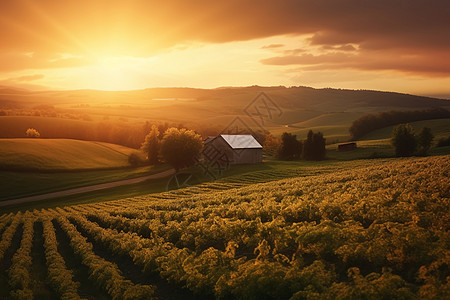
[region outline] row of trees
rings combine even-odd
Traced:
[[[281,141],[277,153],[277,157],[282,160],[297,160],[301,159],[308,160],[321,160],[325,159],[326,150],[325,149],[325,139],[321,132],[314,133],[311,129],[307,135],[306,140],[302,141],[297,140],[297,136],[286,132],[282,134]]]
[[[148,162],[153,165],[163,161],[168,163],[174,167],[177,171],[182,168],[188,167],[194,164],[194,159],[201,151],[203,147],[203,138],[192,130],[188,130],[184,128],[179,129],[173,127],[166,130],[162,136],[157,126],[153,125],[150,132],[146,137],[141,149],[146,155]]]
[[[393,129],[391,142],[395,150],[396,156],[403,157],[411,156],[416,153],[420,155],[425,156],[430,148],[434,137],[432,133],[430,128],[426,127],[422,128],[418,135],[416,135],[414,129],[408,124],[400,124]]]
[[[352,139],[357,139],[374,130],[398,124],[418,121],[423,120],[450,118],[450,111],[442,108],[433,108],[433,109],[409,111],[396,111],[382,112],[375,114],[368,114],[354,121],[349,129],[350,134]]]

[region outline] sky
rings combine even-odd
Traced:
[[[0,85],[38,90],[49,89],[81,89],[126,90],[154,87],[188,87],[211,88],[226,86],[279,85],[381,90],[450,98],[450,0],[290,0],[270,1],[264,0],[188,1],[184,0],[164,1],[138,0],[1,0],[0,5]]]

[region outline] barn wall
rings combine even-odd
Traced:
[[[235,164],[252,164],[262,162],[262,149],[235,149],[234,152],[234,159],[232,163]]]
[[[216,138],[216,139],[212,141],[205,145],[206,148],[209,143],[210,143],[216,148],[220,151],[226,154],[230,161],[234,158],[234,154],[232,149],[229,146],[224,140],[220,138]]]
[[[216,148],[225,153],[230,160],[230,164],[252,164],[262,162],[262,149],[231,149],[227,142],[226,142],[221,138],[217,138],[205,145],[205,148],[210,143]]]

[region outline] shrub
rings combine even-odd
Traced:
[[[128,159],[129,164],[133,166],[141,166],[146,164],[146,160],[145,155],[141,152],[135,151],[131,153],[130,152]]]
[[[38,138],[40,137],[40,133],[35,129],[34,128],[30,128],[26,130],[26,136],[32,138]]]

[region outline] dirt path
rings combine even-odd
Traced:
[[[174,168],[169,170],[154,174],[136,178],[95,185],[77,188],[66,190],[50,193],[27,197],[10,200],[2,201],[0,203],[0,207],[9,205],[18,204],[37,201],[59,197],[78,194],[94,191],[111,188],[119,186],[128,185],[142,182],[151,179],[155,179],[162,178],[166,177],[175,173]]]

